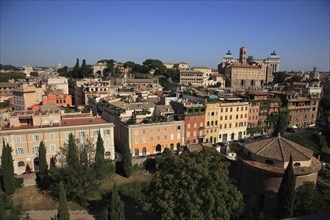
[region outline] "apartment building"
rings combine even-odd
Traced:
[[[12,98],[13,94],[13,90],[17,85],[14,83],[4,82],[0,82],[0,102],[4,102],[4,101],[9,99]]]
[[[273,132],[273,124],[270,124],[272,120],[271,118],[278,113],[281,105],[281,100],[270,93],[256,92],[248,92],[246,95],[250,98],[249,103],[248,126],[248,133],[251,135],[256,135],[265,133],[269,134]]]
[[[217,96],[216,98],[215,96],[213,100],[210,100],[214,97],[210,97],[208,102],[204,104],[206,108],[205,116],[205,120],[204,125],[205,123],[205,129],[204,133],[205,137],[204,138],[204,142],[208,142],[215,143],[219,142],[218,136],[219,132],[219,126],[220,124],[219,119],[220,105],[220,101]]]
[[[55,164],[57,160],[61,158],[60,149],[68,142],[69,134],[71,133],[79,140],[80,144],[85,144],[88,138],[95,144],[100,131],[104,142],[106,160],[107,159],[114,159],[114,125],[105,121],[99,117],[92,117],[89,115],[79,114],[81,115],[61,115],[58,109],[51,111],[13,111],[9,120],[10,125],[5,127],[0,130],[0,138],[2,139],[12,147],[13,151],[12,153],[15,173],[23,173],[25,170],[28,164],[33,171],[37,171],[39,162],[38,153],[40,141],[44,141],[47,151],[46,156],[49,167]],[[2,151],[2,143],[1,141],[0,155]]]
[[[205,118],[205,107],[203,104],[195,103],[192,102],[187,100],[182,99],[178,99],[180,100],[170,102],[171,106],[172,106],[176,113],[183,115],[185,123],[185,132],[184,137],[185,143],[186,145],[198,143],[203,143],[204,138]]]
[[[21,86],[12,90],[13,91],[14,109],[17,110],[27,110],[33,106],[33,105],[38,104],[42,101],[42,96],[44,95],[45,87],[39,88],[41,87],[36,87],[32,85],[26,84],[22,84]]]
[[[88,101],[88,97],[92,96],[105,97],[109,95],[110,93],[110,88],[111,82],[109,81],[105,81],[98,79],[84,79],[76,82],[75,89],[75,104],[78,105],[87,105]]]
[[[54,77],[52,78],[48,78],[47,80],[47,84],[48,90],[52,92],[56,92],[64,94],[69,94],[68,83],[68,79],[64,77]]]
[[[224,100],[227,102],[221,102],[219,109],[219,127],[218,134],[217,139],[218,137],[218,142],[223,142],[243,139],[248,134],[246,133],[248,122],[249,102],[243,102],[241,99],[233,97],[229,98],[229,97]]]
[[[180,84],[186,85],[199,86],[203,86],[204,78],[204,73],[200,71],[190,70],[183,70],[179,72],[180,76]]]
[[[51,94],[46,94],[42,96],[42,103],[43,105],[52,103],[59,107],[67,107],[67,105],[71,106],[72,104],[72,99],[71,95],[66,94],[62,94],[58,93],[59,94],[53,93],[54,94],[49,93]]]

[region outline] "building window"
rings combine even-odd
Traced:
[[[139,149],[137,148],[135,148],[135,156],[139,156]]]
[[[181,137],[180,133],[178,134],[177,135],[177,139],[180,139],[180,135]]]
[[[49,135],[49,139],[52,140],[56,139],[54,137],[54,133],[50,133]]]
[[[153,141],[153,137],[150,137],[150,141]]]
[[[203,127],[203,122],[200,122],[200,127]]]
[[[56,150],[56,145],[54,144],[50,144],[50,150],[51,152],[55,152]]]
[[[106,157],[110,157],[111,155],[110,151],[106,151],[105,154]]]
[[[142,134],[145,134],[146,132],[144,128],[142,131]]]
[[[138,144],[139,143],[139,139],[137,138],[135,138],[135,144]]]
[[[146,143],[146,137],[142,137],[142,143]]]
[[[177,130],[180,130],[182,128],[179,126],[178,125]]]
[[[188,132],[186,133],[187,137],[190,137],[190,132]]]
[[[164,135],[164,140],[167,140],[167,135]]]
[[[104,135],[110,135],[110,131],[111,130],[108,129],[104,130]]]
[[[142,155],[145,156],[147,154],[146,147],[143,147],[142,150]]]
[[[110,146],[110,139],[105,139],[105,146]]]
[[[26,165],[25,164],[23,161],[19,161],[18,163],[18,167],[22,167]]]
[[[197,123],[194,123],[194,128],[197,128]]]
[[[171,140],[174,140],[174,134],[171,134],[170,137]]]
[[[24,153],[24,149],[21,147],[17,147],[16,150],[16,155],[23,155]]]
[[[150,128],[150,133],[153,133],[153,128]]]
[[[33,137],[33,141],[39,141],[39,135],[34,135]]]
[[[70,132],[66,132],[65,134],[65,138],[68,139],[69,139]]]
[[[187,126],[187,128],[190,128],[190,123],[188,123]]]
[[[33,153],[39,153],[39,146],[34,146],[32,149]]]
[[[83,131],[80,132],[80,136],[81,138],[85,137],[85,132]]]
[[[94,130],[94,136],[98,136],[99,134],[99,130]]]

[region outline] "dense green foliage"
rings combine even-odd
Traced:
[[[318,121],[324,124],[327,124],[328,122],[328,118],[330,115],[330,97],[328,94],[326,97],[326,95],[321,98],[318,111]]]
[[[105,219],[112,220],[123,220],[125,219],[124,208],[124,204],[119,195],[118,192],[116,184],[113,187],[111,195],[111,201],[110,205],[105,212]]]
[[[14,194],[16,186],[15,182],[14,171],[12,155],[12,149],[7,142],[7,144],[6,145],[3,139],[3,146],[1,158],[1,163],[3,174],[3,191],[8,195]]]
[[[39,170],[36,175],[37,179],[36,180],[38,187],[40,187],[42,189],[47,189],[49,185],[48,165],[47,163],[46,154],[46,149],[43,141],[41,141],[39,145]]]
[[[289,78],[289,74],[285,71],[286,72],[278,72],[274,73],[274,78],[273,82],[276,83],[284,83],[286,80],[288,76]]]
[[[88,196],[92,193],[94,185],[95,175],[93,158],[94,160],[94,145],[91,140],[87,139],[84,140],[84,143],[79,143],[71,133],[69,136],[69,143],[61,149],[63,162],[67,164],[64,167],[51,169],[50,174],[52,182],[52,192],[57,198],[58,194],[58,185],[60,181],[63,181],[68,199],[76,202],[84,207],[88,206],[87,201]]]
[[[154,175],[147,192],[149,206],[151,210],[158,214],[161,219],[235,219],[241,214],[242,208],[242,197],[241,193],[237,191],[235,187],[227,184],[228,176],[227,165],[219,153],[213,149],[205,149],[198,153],[182,153],[179,158],[171,153],[164,155],[158,160],[158,170]]]
[[[123,175],[126,177],[130,177],[132,170],[132,156],[129,147],[128,141],[125,141],[125,143],[123,147],[122,148],[122,154],[123,158],[122,163]]]
[[[280,133],[281,136],[283,136],[286,129],[287,129],[289,118],[289,113],[287,109],[281,109],[279,113],[277,115],[277,120],[274,127],[273,136],[277,136]]]
[[[329,189],[325,190],[322,190],[316,189],[314,183],[310,182],[305,182],[304,184],[296,189],[295,197],[294,210],[294,216],[301,216],[321,213],[325,213],[330,212],[330,191]]]
[[[22,213],[22,210],[20,206],[16,206],[11,202],[10,197],[0,191],[0,220],[16,220],[21,219],[20,217]]]
[[[67,205],[66,194],[64,189],[63,182],[60,182],[59,191],[60,191],[59,196],[59,205],[57,217],[58,220],[68,220],[70,219],[69,212]]]
[[[279,218],[289,218],[293,216],[294,201],[295,195],[295,175],[293,169],[293,163],[292,156],[290,156],[290,160],[288,165],[284,173],[280,186],[278,193],[278,212]]]
[[[79,60],[77,57],[76,62],[76,63],[72,70],[72,74],[71,72],[72,78],[78,79],[76,78],[80,78],[79,73],[80,68],[79,64]]]
[[[0,82],[7,82],[11,79],[20,79],[20,78],[24,79],[26,78],[26,74],[21,72],[3,72],[5,73],[0,73]]]
[[[37,77],[38,77],[38,72],[36,71],[34,71],[30,73],[30,76]]]

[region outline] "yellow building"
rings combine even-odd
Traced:
[[[203,141],[206,142],[216,143],[220,141],[218,140],[219,126],[219,119],[220,101],[218,100],[216,100],[212,102],[205,103],[206,107],[205,120],[205,129],[204,134],[205,136]]]
[[[28,164],[33,171],[38,170],[39,159],[38,154],[40,141],[44,141],[47,152],[46,155],[49,167],[53,163],[55,157],[60,158],[59,152],[61,147],[68,142],[69,134],[71,133],[77,138],[78,138],[81,144],[89,138],[90,138],[94,144],[100,131],[104,142],[105,152],[105,158],[114,160],[114,136],[113,131],[114,127],[113,123],[109,123],[99,117],[84,117],[83,115],[74,117],[70,116],[62,116],[62,120],[58,111],[48,112],[44,111],[40,112],[28,111],[14,111],[9,120],[10,126],[0,129],[0,138],[10,145],[13,150],[12,155],[14,162],[14,172],[19,174],[24,172]],[[3,146],[1,141],[0,150],[0,154],[1,154]]]
[[[241,102],[237,101],[239,102],[221,103],[220,107],[219,118],[218,141],[221,142],[231,141],[235,140],[239,140],[243,138],[245,138],[248,121],[248,112],[249,106],[248,102]]]

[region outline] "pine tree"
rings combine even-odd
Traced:
[[[37,174],[37,182],[38,186],[42,189],[46,189],[48,187],[49,183],[48,166],[46,158],[46,149],[43,141],[41,141],[39,145],[39,171]]]
[[[290,156],[290,160],[288,165],[286,169],[285,170],[281,183],[278,193],[278,210],[279,218],[289,218],[293,216],[294,201],[295,191],[295,175],[293,169],[293,165],[292,167],[293,161],[291,154]]]
[[[104,176],[106,172],[106,167],[104,156],[105,148],[104,150],[103,140],[101,136],[101,132],[99,130],[99,132],[96,145],[95,163],[95,168],[96,174],[99,179],[102,179]]]
[[[77,57],[76,63],[72,71],[72,77],[76,79],[77,78],[79,78],[79,69],[80,71],[79,64],[79,60]]]
[[[128,141],[125,141],[125,143],[123,147],[123,162],[122,160],[123,175],[126,177],[130,177],[132,170],[132,157],[129,146]]]
[[[70,219],[69,215],[69,211],[67,205],[66,194],[64,188],[62,180],[60,183],[59,205],[58,212],[57,216],[58,220],[68,220]]]
[[[13,194],[15,191],[15,182],[14,171],[12,155],[11,156],[12,150],[8,143],[5,145],[4,139],[3,142],[3,146],[1,159],[2,163],[3,175],[3,184],[4,192],[9,195]]]
[[[111,203],[109,208],[108,219],[111,220],[123,220],[125,219],[124,210],[124,204],[119,195],[118,192],[116,184],[113,187],[111,197]]]

